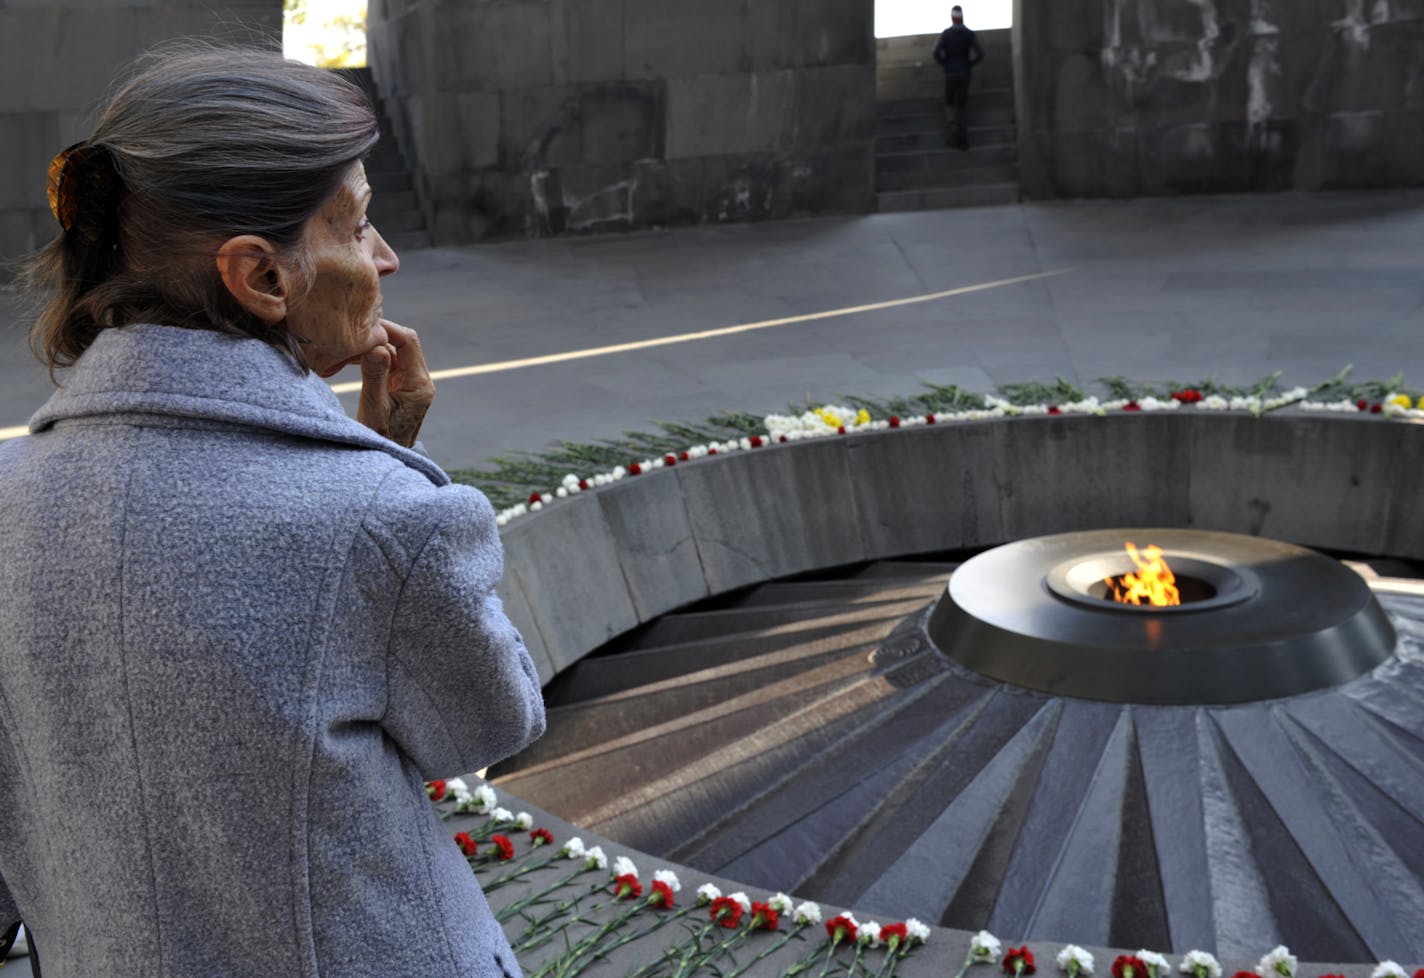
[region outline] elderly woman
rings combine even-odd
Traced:
[[[422,781],[482,769],[540,735],[545,719],[535,667],[493,592],[503,567],[494,514],[480,492],[458,485],[413,446],[433,390],[416,333],[381,317],[381,281],[399,261],[365,215],[372,194],[360,162],[378,138],[371,109],[359,91],[331,74],[254,50],[189,49],[148,57],[111,99],[91,137],[56,157],[49,191],[62,232],[36,262],[35,278],[52,292],[31,339],[63,385],[32,419],[31,434],[0,449],[0,935],[23,918],[48,976],[514,976],[519,968],[466,863],[429,804]],[[359,363],[363,384],[357,421],[349,420],[322,378]]]

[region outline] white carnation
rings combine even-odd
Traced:
[[[1222,972],[1221,966],[1217,959],[1210,953],[1198,950],[1190,950],[1184,957],[1178,966],[1181,973],[1197,975],[1201,978],[1221,978]]]
[[[1089,975],[1093,973],[1094,960],[1093,955],[1081,947],[1071,944],[1064,947],[1057,956],[1058,967],[1072,975],[1080,974]]]
[[[473,793],[474,808],[480,813],[488,813],[497,806],[497,797],[493,788],[487,784],[480,784]]]
[[[1279,945],[1263,956],[1257,966],[1257,973],[1266,978],[1274,973],[1287,978],[1292,978],[1295,974],[1298,964],[1297,958],[1291,954],[1284,945]]]
[[[490,814],[492,819],[498,822],[510,822],[514,821],[514,813],[503,807],[496,807]]]
[[[905,921],[907,936],[912,940],[919,943],[926,943],[929,939],[931,933],[930,929],[927,925],[915,918],[911,917]]]
[[[719,887],[714,884],[709,882],[703,884],[698,888],[697,893],[700,902],[704,902],[709,903],[719,898],[722,894]]]
[[[983,963],[992,963],[997,961],[1002,951],[1002,945],[999,939],[986,930],[982,930],[971,937],[971,953],[973,960]]]
[[[608,860],[606,855],[600,846],[594,846],[586,851],[586,867],[591,868],[606,869],[608,865]]]
[[[528,830],[533,827],[533,819],[531,814],[527,812],[521,811],[516,815],[514,820],[521,829]]]
[[[801,904],[795,909],[794,918],[798,924],[807,925],[814,925],[822,923],[822,912],[818,904],[808,901]]]
[[[620,855],[614,860],[612,874],[616,876],[631,875],[635,877],[639,875],[636,866],[629,857]]]
[[[857,939],[859,943],[873,947],[880,946],[881,926],[872,920],[859,925]]]
[[[791,897],[781,892],[777,892],[769,898],[767,902],[769,906],[780,914],[790,913],[794,906],[794,902]]]
[[[1371,974],[1371,978],[1407,978],[1407,974],[1403,968],[1397,963],[1391,960],[1386,960],[1378,964]]]
[[[577,859],[582,859],[587,853],[584,843],[580,837],[573,837],[563,846],[561,851],[570,858]]]
[[[1170,971],[1170,962],[1160,953],[1140,948],[1135,954],[1147,966],[1150,978],[1160,978]]]
[[[681,888],[681,884],[679,879],[673,871],[666,869],[655,870],[654,877],[655,882],[661,882],[668,886],[671,891],[675,893],[680,892]]]
[[[751,911],[751,901],[745,892],[738,891],[730,894],[730,898],[740,906],[743,912],[748,913]]]

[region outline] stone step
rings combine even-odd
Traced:
[[[588,815],[581,823],[648,852],[666,852],[696,836],[710,818],[736,809],[752,799],[764,796],[783,780],[785,771],[819,754],[827,735],[835,739],[837,731],[858,723],[846,715],[857,708],[862,720],[898,709],[900,704],[917,696],[908,689],[926,679],[898,680],[868,672],[855,681],[830,690],[809,690],[803,695],[784,698],[775,731],[745,725],[733,739],[722,741],[708,755],[678,769],[673,776],[649,784]],[[929,655],[916,661],[916,665],[944,668]],[[743,825],[754,833],[773,830],[771,825],[752,826]],[[783,851],[779,858],[794,866],[793,854]]]
[[[934,62],[918,65],[878,66],[876,73],[876,84],[877,98],[886,90],[896,88],[934,89],[943,87],[944,73],[943,68]],[[990,67],[986,64],[974,69],[971,76],[971,91],[978,88],[1013,88],[1014,80],[1011,65],[997,65]]]
[[[368,216],[384,236],[397,233],[425,231],[425,224],[423,215],[417,207],[399,208],[386,204],[377,207],[374,198]]]
[[[899,613],[907,614],[928,595],[937,594],[937,587],[914,589],[909,598],[879,600],[848,606],[840,602],[821,602],[763,608],[722,609],[666,615],[640,631],[628,648],[646,649],[753,634],[816,620],[860,621],[886,617]]]
[[[570,667],[545,689],[545,703],[556,706],[592,701],[621,689],[626,698],[680,679],[688,681],[755,656],[787,648],[808,648],[864,626],[892,623],[911,613],[919,601],[876,604],[857,613],[834,608],[807,620],[786,622],[768,629],[726,632],[713,637],[672,644],[633,649],[616,654],[591,656]]]
[[[1013,183],[1017,186],[1018,166],[1016,161],[995,163],[969,164],[953,167],[946,165],[926,166],[922,168],[888,173],[877,172],[875,179],[876,194],[907,191],[928,191]]]
[[[931,131],[945,124],[943,103],[935,100],[918,100],[920,104],[918,111],[877,116],[874,132],[876,136]],[[978,104],[971,100],[968,107],[971,130],[978,128],[1006,128],[1017,126],[1013,105],[987,106]]]
[[[1001,183],[886,192],[876,193],[878,212],[895,212],[950,208],[993,206],[1016,203],[1020,200],[1020,188],[1017,181]]]
[[[904,589],[897,589],[887,595],[883,582],[849,579],[834,580],[774,582],[763,585],[749,592],[726,599],[726,607],[749,608],[800,604],[806,602],[833,602],[842,605],[858,602],[876,602],[892,596],[896,600],[910,596]],[[932,587],[936,578],[932,572],[917,581],[907,582],[904,586],[909,588]]]
[[[942,118],[936,120],[934,125],[924,130],[876,136],[873,143],[876,156],[910,152],[943,150],[945,146],[946,124]],[[969,132],[972,151],[993,146],[1017,145],[1017,128],[1010,126],[988,127],[971,127]]]
[[[925,91],[899,97],[877,98],[875,112],[876,120],[908,115],[921,115],[939,110],[944,103],[942,88],[931,88]],[[1013,88],[971,88],[968,101],[971,112],[977,109],[997,109],[1008,108],[1011,112],[1014,105]]]
[[[880,580],[910,578],[918,580],[939,579],[941,583],[946,582],[950,574],[960,565],[959,561],[884,560],[874,562],[848,576],[858,580]]]
[[[588,745],[578,741],[579,749],[570,750],[566,742],[561,757],[507,774],[491,772],[497,785],[569,820],[598,830],[598,820],[614,818],[623,813],[623,806],[640,803],[634,796],[646,792],[656,798],[657,790],[648,788],[712,755],[718,755],[739,738],[775,724],[808,700],[815,700],[862,680],[868,669],[868,645],[844,647],[843,653],[809,670],[769,683],[759,683],[742,695],[715,701],[709,706],[683,710],[633,732]],[[636,783],[644,786],[639,792],[630,789],[630,772],[636,772]],[[634,706],[623,709],[628,716],[637,719],[639,710]]]
[[[876,177],[920,173],[956,175],[966,170],[975,170],[1017,163],[1017,142],[981,145],[971,143],[970,148],[966,150],[945,146],[942,139],[939,145],[932,149],[890,153],[878,153],[874,156]]]
[[[377,195],[413,191],[413,182],[408,171],[403,169],[397,170],[368,170],[367,177],[373,190]]]

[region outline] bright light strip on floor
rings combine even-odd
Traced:
[[[862,305],[650,339],[513,360],[432,371],[432,379],[437,381],[513,370],[702,340],[812,321],[835,318],[942,299],[1036,280],[1063,274],[1072,270],[1064,268],[972,285],[926,294]],[[0,442],[28,434],[28,426],[0,427]],[[339,394],[358,392],[362,386],[359,380],[332,385],[333,391]]]
[[[862,305],[650,339],[505,361],[432,371],[431,378],[437,381],[506,371],[628,352],[737,334],[812,321],[846,316],[930,301],[1032,281],[1066,273],[1072,269],[1059,269],[961,287],[938,292]],[[362,386],[359,380],[331,385],[337,394],[358,392]]]

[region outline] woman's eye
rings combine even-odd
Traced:
[[[363,218],[356,230],[356,237],[359,239],[363,238],[365,231],[372,226],[371,222],[369,218]]]

